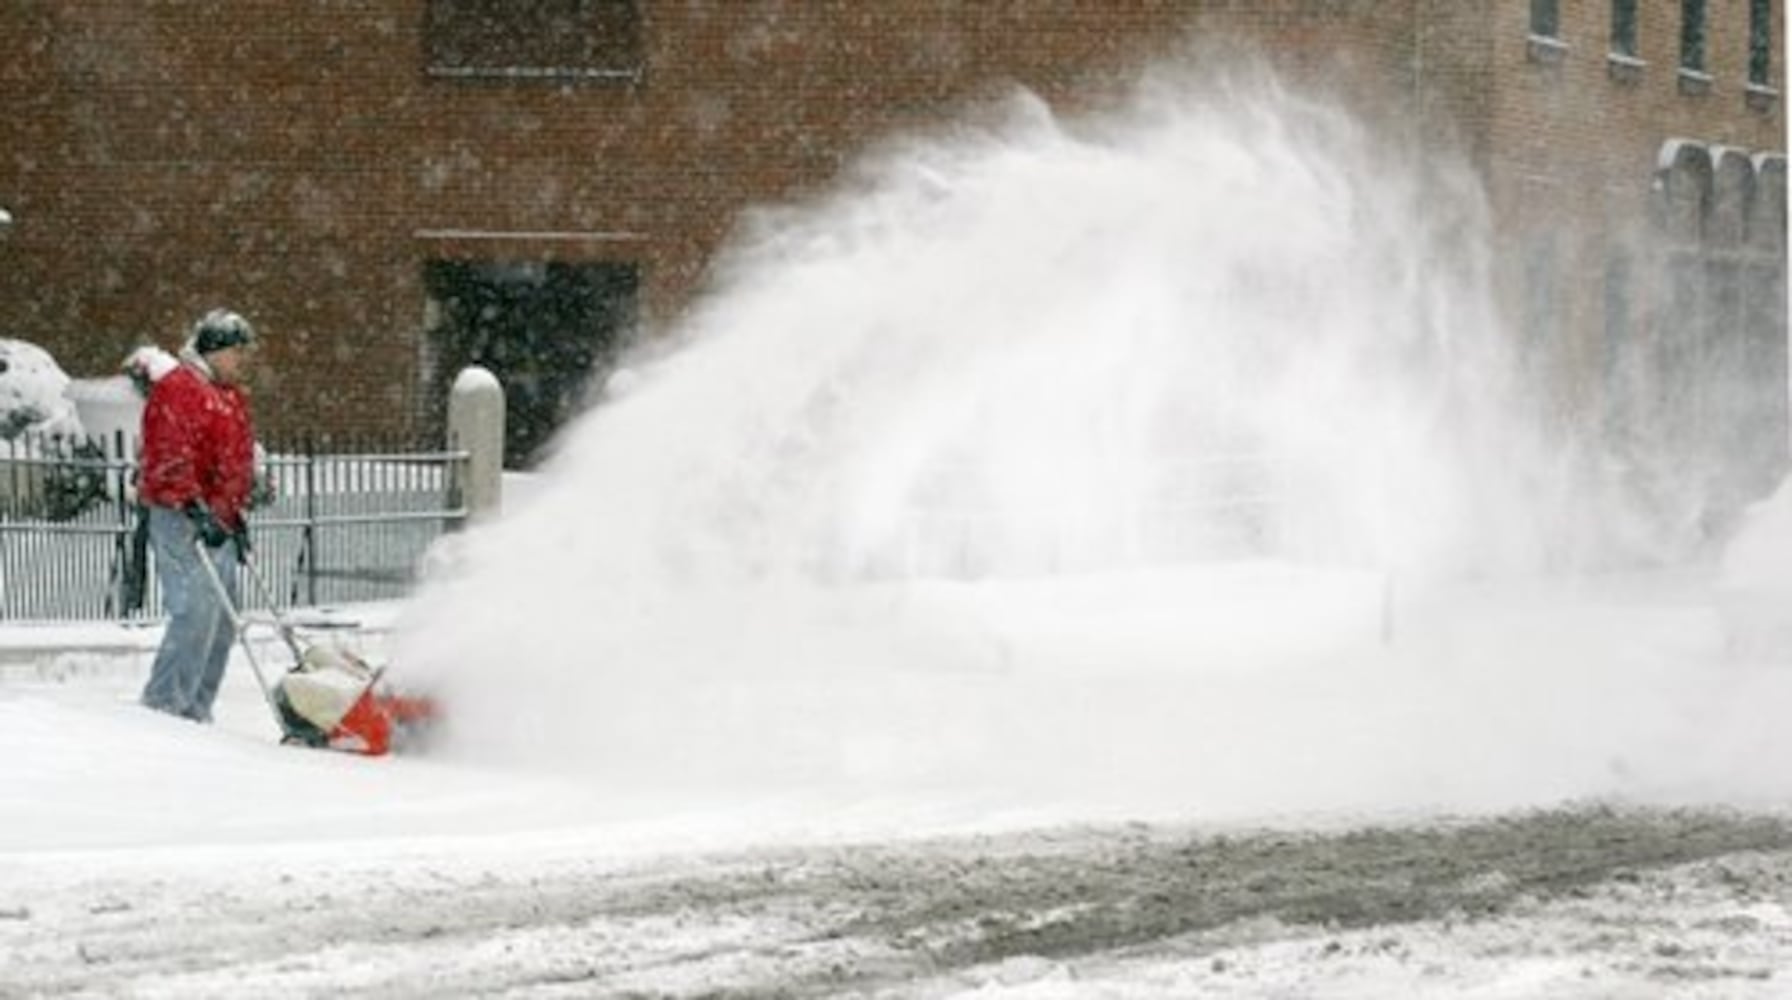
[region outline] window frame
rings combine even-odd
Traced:
[[[1681,0],[1681,19],[1679,65],[1681,72],[1708,76],[1708,54],[1707,50],[1708,14],[1706,0]]]
[[[645,46],[642,4],[636,0],[425,0],[421,17],[424,72],[430,79],[567,83],[632,83],[640,81],[645,69]],[[506,22],[507,31],[482,30],[476,23],[480,20]]]
[[[1529,11],[1529,33],[1532,37],[1557,41],[1561,41],[1560,5],[1559,0],[1530,0]]]
[[[1637,0],[1612,0],[1610,30],[1608,51],[1611,55],[1640,63],[1638,43]]]
[[[1749,0],[1749,44],[1747,78],[1749,86],[1763,90],[1772,90],[1774,21],[1772,0]]]
[[[1526,41],[1526,54],[1530,61],[1541,66],[1552,67],[1560,65],[1568,50],[1568,46],[1560,36],[1560,13],[1558,0],[1531,0]]]

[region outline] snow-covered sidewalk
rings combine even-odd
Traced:
[[[1484,812],[1587,799],[1772,808],[1792,801],[1792,737],[1780,707],[1792,702],[1792,664],[1725,658],[1723,627],[1702,575],[1645,575],[1514,589],[1406,595],[1391,642],[1378,631],[1380,589],[1374,576],[1308,575],[1250,566],[1198,574],[1093,583],[962,586],[906,596],[900,609],[876,602],[832,606],[833,621],[770,623],[815,662],[660,681],[651,705],[626,677],[607,690],[601,668],[551,684],[516,661],[491,666],[493,705],[449,704],[446,742],[425,758],[369,759],[283,748],[240,649],[233,659],[214,727],[196,727],[145,712],[134,703],[154,649],[154,629],[0,628],[0,753],[13,762],[0,777],[0,851],[45,851],[517,832],[643,820],[736,810],[762,826],[767,807],[790,812],[772,835],[888,833],[1099,820],[1306,821],[1341,816]],[[905,619],[915,667],[820,661],[861,633],[856,618],[889,612]],[[351,609],[367,629],[323,633],[380,659],[396,609]],[[628,734],[584,731],[620,716],[612,701],[626,693],[643,713]],[[606,745],[636,754],[622,759],[589,756]]]
[[[433,755],[374,759],[283,747],[239,652],[211,728],[159,717],[136,706],[155,631],[0,629],[11,664],[1,678],[0,949],[17,957],[22,994],[230,996],[269,990],[340,995],[697,995],[727,988],[891,996],[1031,998],[1213,995],[1763,998],[1781,995],[1792,956],[1792,862],[1770,819],[1758,851],[1717,844],[1683,856],[1626,848],[1662,809],[1721,807],[1739,828],[1792,807],[1789,665],[1729,658],[1707,575],[1680,574],[1402,594],[1391,642],[1382,635],[1376,579],[1248,566],[1193,576],[949,587],[905,595],[902,620],[935,627],[918,646],[953,668],[839,670],[798,709],[789,701],[816,673],[747,672],[700,697],[666,703],[674,733],[759,719],[771,748],[740,746],[742,783],[659,784],[660,763],[588,759],[576,734],[539,731],[535,758],[463,731]],[[1526,834],[1490,856],[1435,846],[1428,838],[1470,817],[1523,832],[1531,809],[1591,800],[1646,810],[1589,856]],[[1340,860],[1388,822],[1406,830],[1414,877],[1367,927],[1348,915],[1380,877]],[[579,717],[547,707],[604,690],[585,677],[575,684],[513,691],[506,707],[547,725]],[[1237,865],[1291,837],[1306,845],[1271,877]],[[1250,900],[1259,877],[1271,903],[1180,925],[1218,899]],[[771,626],[809,651],[844,648],[790,620]],[[1103,908],[1162,919],[1110,940]],[[791,747],[827,748],[829,766],[781,768]],[[1568,864],[1573,892],[1526,872],[1540,861]],[[1165,836],[1191,836],[1192,869],[1158,846]],[[1076,931],[1071,947],[1026,936],[1063,923]],[[1425,853],[1459,873],[1426,882]],[[832,704],[851,719],[802,721]],[[1290,914],[1339,913],[1340,927]],[[983,886],[975,904],[951,902],[969,886]]]

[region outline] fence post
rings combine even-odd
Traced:
[[[306,603],[314,608],[317,603],[317,523],[318,511],[317,455],[314,435],[307,433],[304,440],[305,462],[305,488],[304,523],[301,541],[301,557],[306,573]]]
[[[132,457],[126,450],[126,432],[122,429],[115,429],[107,442],[103,437],[102,454],[107,463],[106,471],[118,526],[114,547],[116,618],[123,619],[129,617],[132,610],[133,575],[142,568],[133,566],[133,552],[130,544],[133,525],[130,474]]]
[[[451,389],[448,404],[448,438],[468,453],[463,494],[470,521],[495,516],[500,509],[505,429],[505,397],[500,381],[488,370],[478,366],[467,366],[457,375]]]

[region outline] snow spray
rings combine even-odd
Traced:
[[[394,658],[445,689],[452,746],[474,758],[542,762],[619,787],[1024,789],[1063,801],[1137,782],[1158,798],[1259,796],[1287,808],[1349,799],[1350,781],[1317,795],[1293,793],[1264,770],[1300,775],[1361,737],[1325,700],[1356,682],[1337,671],[1317,673],[1250,711],[1227,695],[1266,662],[1307,665],[1376,643],[1385,581],[1533,567],[1548,545],[1537,500],[1550,494],[1552,464],[1520,423],[1488,279],[1487,208],[1473,173],[1440,152],[1389,141],[1343,110],[1287,88],[1268,72],[1148,72],[1121,107],[1069,119],[1026,92],[930,134],[888,139],[823,198],[753,211],[717,265],[713,287],[616,389],[561,434],[530,498],[464,538],[454,571],[424,588]]]

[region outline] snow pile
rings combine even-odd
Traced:
[[[0,339],[0,505],[13,514],[63,520],[79,514],[105,491],[105,474],[92,468],[60,463],[65,459],[98,457],[89,443],[77,410],[67,395],[71,381],[48,352],[24,341]]]
[[[71,437],[80,437],[83,432],[75,407],[65,395],[71,381],[51,355],[40,347],[24,341],[0,338],[0,439],[10,440],[25,434]]]

